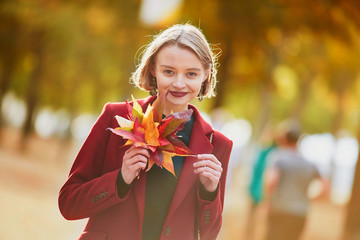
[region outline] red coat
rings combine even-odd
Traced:
[[[118,198],[116,182],[122,163],[125,148],[121,147],[126,141],[107,130],[108,126],[113,128],[118,126],[114,115],[126,116],[127,109],[124,103],[107,103],[79,152],[71,169],[68,179],[60,191],[59,200],[59,207],[62,214],[66,219],[71,220],[89,218],[88,222],[80,238],[82,240],[113,240],[117,239],[132,240],[140,240],[144,213],[145,199],[146,171],[141,171],[139,179],[135,179],[134,183],[124,198]],[[195,239],[199,230],[200,239],[216,239],[221,227],[226,175],[232,145],[232,141],[211,127],[200,115],[198,111],[194,106],[189,106],[194,110],[195,120],[192,131],[189,147],[195,154],[212,153],[222,162],[223,172],[219,184],[217,197],[212,202],[199,199],[199,177],[194,172],[193,164],[196,159],[188,156],[185,161],[163,229],[160,239],[182,240]],[[149,97],[138,101],[144,110],[149,103],[154,101],[155,97]]]

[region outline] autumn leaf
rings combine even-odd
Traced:
[[[160,94],[157,99],[156,99],[152,105],[153,106],[153,110],[154,114],[153,114],[155,123],[156,122],[161,123],[163,115],[163,110],[164,110],[166,95],[167,97],[168,93],[164,94]]]
[[[181,156],[193,155],[191,151],[182,141],[177,138],[170,136],[167,139],[174,148],[174,152]]]
[[[143,119],[142,124],[144,126],[145,132],[145,139],[146,143],[152,146],[160,146],[158,138],[159,138],[159,132],[157,126],[158,125],[154,122],[153,115],[152,107],[149,105]]]
[[[193,111],[190,109],[191,110],[186,110],[182,112],[170,114],[170,115],[165,118],[171,118],[171,119],[167,124],[162,134],[162,136],[165,136],[172,135],[181,130],[182,128],[183,130],[184,125],[191,117]],[[167,119],[163,120],[166,121],[166,120]]]
[[[165,151],[163,151],[163,167],[175,176],[176,176],[175,174],[174,167],[172,159],[172,157],[176,155],[176,153],[169,152]]]
[[[108,128],[109,130],[115,134],[120,136],[126,139],[128,139],[134,142],[143,142],[144,140],[138,135],[132,133],[128,131],[121,129],[116,129]]]
[[[127,128],[132,128],[132,122],[129,120],[120,116],[115,116],[116,119],[119,125],[122,129]]]
[[[143,114],[142,109],[140,105],[134,97],[132,95],[133,106],[132,110],[132,114],[133,118],[137,118],[141,124],[143,118]]]
[[[184,125],[191,117],[193,110],[188,110],[171,114],[163,119],[162,117],[167,94],[161,94],[154,102],[152,105],[148,105],[145,113],[143,113],[142,107],[132,95],[132,105],[126,100],[126,105],[128,112],[128,119],[120,116],[115,116],[119,127],[115,128],[107,128],[113,133],[127,139],[125,145],[129,145],[133,144],[136,147],[142,147],[148,149],[150,154],[148,161],[148,166],[146,171],[150,170],[154,164],[163,168],[164,168],[176,177],[172,159],[173,156],[189,156],[193,155],[190,149],[180,140],[176,133],[182,129],[183,129]]]

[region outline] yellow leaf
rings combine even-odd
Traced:
[[[147,109],[143,118],[142,125],[144,127],[145,131],[145,139],[146,143],[152,146],[160,146],[159,139],[158,141],[159,136],[159,132],[158,131],[157,126],[154,122],[153,118],[153,114],[152,107],[149,105]]]
[[[118,127],[114,129],[119,129],[124,130],[130,132],[134,131],[133,130],[133,128],[131,127]]]
[[[138,118],[138,119],[140,123],[142,122],[143,114],[142,109],[140,105],[133,96],[132,94],[133,108],[132,113],[134,117]]]
[[[133,141],[129,139],[128,139],[126,143],[124,144],[125,146],[130,145],[134,144],[133,143]]]

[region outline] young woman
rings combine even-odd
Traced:
[[[132,77],[133,82],[140,88],[154,95],[138,101],[144,110],[157,98],[156,94],[167,93],[163,115],[193,109],[192,117],[177,134],[196,156],[181,157],[177,156],[172,158],[176,177],[166,170],[155,165],[146,172],[149,155],[149,150],[143,147],[123,146],[127,141],[105,129],[118,127],[115,115],[126,117],[128,111],[125,103],[107,103],[79,152],[71,169],[68,179],[60,191],[59,200],[59,208],[65,218],[71,220],[85,218],[89,219],[84,231],[79,239],[111,240],[116,239],[137,240],[144,239],[216,239],[221,227],[226,177],[229,158],[233,142],[211,127],[201,116],[196,108],[189,103],[194,99],[213,96],[216,79],[215,59],[210,47],[201,31],[192,25],[186,24],[172,26],[158,35],[146,48],[140,64]]]

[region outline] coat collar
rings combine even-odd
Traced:
[[[193,164],[197,161],[197,157],[186,157],[182,171],[180,175],[170,208],[168,214],[168,218],[171,218],[174,213],[188,193],[192,191],[197,191],[196,187],[198,179],[198,175],[194,173],[194,169]],[[192,130],[189,147],[193,153],[198,154],[208,154],[212,152],[213,146],[209,139],[207,135],[213,131],[211,127],[201,116],[198,110],[194,106],[190,105],[190,106],[194,111],[195,117],[195,121]]]

